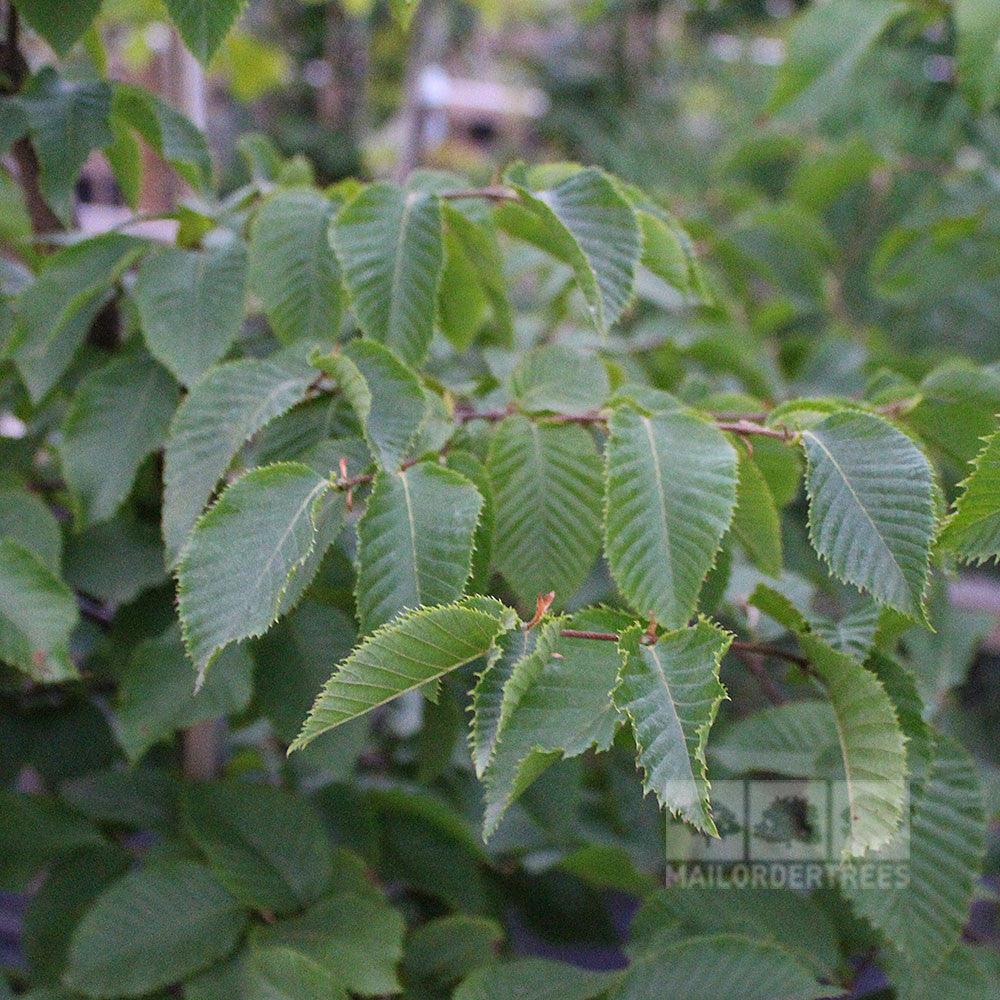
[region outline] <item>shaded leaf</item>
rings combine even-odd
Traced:
[[[204,866],[186,862],[175,863],[126,874],[105,891],[85,916],[73,936],[65,982],[72,988],[96,997],[136,995],[165,987],[211,964],[234,949],[247,924],[246,913]]]
[[[77,669],[68,656],[70,634],[78,622],[77,605],[73,594],[62,580],[44,563],[39,555],[11,538],[0,539],[0,660],[15,666],[34,680],[43,683],[54,683],[78,676]]]
[[[130,492],[135,475],[144,459],[162,445],[180,396],[175,382],[163,368],[142,353],[129,352],[113,360],[82,381],[64,418],[60,450],[63,472],[74,499],[77,525],[82,528],[111,519]]]

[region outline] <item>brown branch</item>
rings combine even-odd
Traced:
[[[716,421],[716,427],[721,430],[731,432],[741,436],[753,435],[769,437],[787,441],[791,440],[793,435],[785,427],[767,427],[752,421],[743,419],[733,422]]]
[[[731,644],[732,652],[753,654],[765,657],[770,657],[785,660],[803,669],[808,669],[810,660],[802,656],[771,645],[748,641],[734,640]]]
[[[517,201],[521,198],[514,189],[504,186],[497,185],[480,188],[458,189],[441,192],[438,196],[442,199],[447,200],[482,199],[494,201]]]
[[[734,652],[748,656],[769,657],[785,660],[803,669],[808,669],[809,661],[804,657],[774,646],[741,640],[734,640],[729,648]],[[619,634],[611,632],[600,632],[570,629],[562,629],[560,635],[565,638],[574,638],[613,642],[617,642],[620,638]]]
[[[611,633],[569,629],[563,629],[560,633],[561,637],[613,642],[617,642],[620,638],[617,633]]]

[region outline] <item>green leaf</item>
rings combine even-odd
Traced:
[[[18,490],[0,490],[0,539],[10,539],[37,554],[45,565],[54,573],[58,573],[61,559],[62,539],[58,524],[48,507],[36,495]]]
[[[471,452],[456,449],[448,452],[446,459],[447,467],[459,473],[473,483],[483,500],[478,524],[473,541],[472,569],[467,588],[472,593],[485,593],[488,586],[489,572],[492,559],[495,528],[494,501],[492,487],[485,465]]]
[[[643,241],[641,263],[645,268],[679,292],[688,300],[696,302],[709,301],[704,280],[692,240],[674,216],[649,198],[640,190],[627,185],[621,185],[623,192],[634,208],[641,228]]]
[[[37,278],[21,295],[18,312],[8,349],[24,380],[33,402],[38,402],[55,384],[68,366],[87,333],[93,319],[106,302],[105,295],[121,275],[146,248],[145,242],[123,234],[107,234],[74,244],[51,255]]]
[[[916,619],[924,619],[924,593],[928,583],[930,548],[935,526],[932,496],[932,472],[925,457],[907,436],[880,418],[865,413],[845,411],[830,416],[800,434],[807,459],[806,485],[809,498],[809,526],[812,545],[838,578],[869,592],[874,599]]]
[[[746,455],[741,455],[739,459],[739,478],[736,507],[732,523],[733,534],[753,563],[764,572],[775,578],[780,578],[783,562],[781,528],[777,506],[761,470],[753,459]]]
[[[491,756],[486,756],[490,743],[481,739],[474,747],[480,760],[486,757],[484,835],[491,836],[509,805],[556,759],[576,757],[592,747],[605,751],[611,744],[620,718],[611,697],[623,661],[615,643],[560,636],[560,629],[567,625],[578,630],[611,631],[624,627],[623,615],[602,609],[581,612],[568,622],[560,618],[531,630],[540,633],[529,645],[529,651],[509,665],[498,659],[487,671],[477,687],[474,703],[474,728],[490,733],[490,702],[482,689],[484,685],[500,686],[500,704],[496,711]]]
[[[955,30],[955,50],[960,87],[975,110],[981,112],[993,107],[1000,98],[1000,55],[997,50],[1000,45],[1000,10],[989,0],[955,0],[953,7]]]
[[[788,599],[770,588],[759,585],[750,598],[751,603],[794,633],[811,665],[825,684],[835,717],[847,780],[850,832],[845,845],[845,854],[858,856],[881,847],[891,839],[902,818],[906,770],[905,742],[894,707],[884,687],[875,675],[819,637]]]
[[[255,681],[255,696],[258,707],[270,720],[278,737],[287,743],[293,740],[315,698],[316,693],[336,669],[338,663],[350,653],[357,641],[357,632],[353,619],[344,612],[307,598],[286,618],[257,643],[254,655],[257,666]]]
[[[417,363],[426,355],[434,329],[437,293],[444,260],[441,209],[438,197],[415,190],[407,191],[381,182],[365,188],[341,210],[330,230],[330,239],[338,257],[359,325],[367,336],[391,348],[406,363]]]
[[[997,980],[995,972],[991,977],[987,963],[983,959],[996,953],[983,948],[961,943],[946,954],[931,973],[915,965],[909,958],[895,954],[886,957],[886,971],[892,983],[896,1000],[995,1000]]]
[[[719,664],[733,637],[704,619],[693,626],[665,633],[651,646],[641,642],[642,627],[633,627],[622,635],[619,643],[625,659],[613,701],[630,720],[638,751],[638,762],[645,772],[644,789],[655,792],[662,806],[710,835],[718,835],[710,812],[704,750],[712,723],[726,692],[719,680]]]
[[[301,339],[322,343],[333,343],[339,335],[342,320],[343,302],[340,268],[328,241],[328,230],[336,205],[328,198],[313,189],[297,188],[277,192],[265,201],[253,225],[250,253],[250,285],[260,296],[266,314],[279,340],[286,344]]]
[[[460,474],[429,462],[421,462],[399,473],[379,471],[365,513],[358,523],[358,569],[356,593],[361,632],[370,632],[405,610],[450,603],[460,597],[471,570],[473,539],[483,501],[473,485]]]
[[[732,446],[718,429],[690,413],[678,411],[646,416],[627,404],[616,409],[609,423],[605,525],[605,550],[612,575],[628,603],[642,615],[655,615],[658,624],[675,629],[687,624],[694,611],[702,583],[711,568],[733,514],[737,497],[737,456]]]
[[[186,862],[177,863],[127,874],[105,891],[80,923],[72,941],[65,981],[71,988],[95,997],[115,997],[147,993],[167,986],[213,963],[233,950],[247,925],[246,913],[204,866]]]
[[[939,541],[940,546],[947,551],[953,552],[963,561],[981,564],[991,559],[1000,558],[1000,430],[985,438],[985,445],[973,463],[973,471],[962,484],[963,492],[956,501],[954,511],[942,531]]]
[[[114,140],[109,124],[112,94],[110,84],[102,80],[67,80],[57,75],[51,67],[46,67],[31,79],[22,93],[21,102],[28,120],[30,134],[41,166],[39,185],[45,200],[64,224],[69,225],[72,219],[74,189],[80,170],[93,149],[103,148]],[[63,21],[63,12],[60,8],[59,18]]]
[[[2,789],[0,793],[0,887],[6,891],[23,892],[41,869],[82,848],[102,847],[105,842],[93,824],[51,797],[31,794],[21,794]]]
[[[190,120],[150,92],[141,87],[115,82],[112,111],[115,117],[135,129],[144,140],[174,168],[187,183],[197,190],[205,189],[210,182],[212,171],[211,157],[205,136]]]
[[[220,366],[207,373],[194,387],[178,409],[170,427],[165,458],[164,483],[163,532],[167,550],[167,563],[172,565],[197,518],[242,443],[304,398],[308,386],[315,377],[315,370],[297,360],[274,357],[266,359],[244,359]]]
[[[377,342],[361,339],[349,343],[342,352],[312,357],[312,363],[332,378],[350,403],[360,421],[373,456],[382,468],[393,470],[401,465],[427,413],[427,401],[419,381],[411,369],[398,360],[392,352]]]
[[[138,519],[127,509],[115,519],[70,537],[67,542],[65,560],[65,578],[72,588],[95,598],[117,605],[130,603],[143,591],[155,586],[165,580],[163,548],[156,526]]]
[[[201,251],[168,247],[148,257],[140,267],[133,293],[147,345],[151,353],[169,369],[183,385],[190,386],[213,364],[223,356],[240,333],[243,317],[247,257],[245,244],[236,237]]]
[[[580,169],[571,173],[552,187],[535,193],[529,187],[523,170],[515,168],[506,177],[521,197],[521,205],[503,205],[497,211],[498,223],[512,235],[530,242],[571,266],[587,304],[590,317],[599,332],[606,333],[621,316],[631,300],[636,268],[640,259],[642,240],[639,224],[631,206],[607,176],[597,168]]]
[[[946,736],[938,736],[937,752],[927,778],[912,790],[910,821],[882,851],[864,862],[907,861],[909,876],[905,883],[875,884],[851,876],[851,868],[846,869],[841,885],[857,913],[886,935],[915,967],[929,972],[939,967],[951,949],[958,943],[970,906],[983,855],[985,819],[981,791],[973,762],[959,745]]]
[[[550,344],[536,348],[525,355],[511,376],[510,390],[521,411],[529,413],[546,411],[558,413],[581,413],[601,409],[611,391],[607,370],[600,357],[593,353],[578,351],[561,344]]]
[[[907,416],[907,421],[915,428],[922,439],[941,451],[961,471],[976,457],[982,446],[982,440],[996,429],[995,415],[1000,411],[1000,372],[974,365],[969,361],[956,360],[944,364],[927,375],[919,385],[919,402]]]
[[[414,930],[407,939],[404,967],[408,979],[416,981],[435,992],[446,992],[459,980],[494,957],[496,949],[504,937],[503,929],[493,920],[484,917],[454,914],[429,921]]]
[[[455,991],[453,1000],[589,1000],[605,994],[608,988],[618,980],[620,973],[597,972],[558,962],[537,958],[522,958],[500,964],[491,964],[473,972]]]
[[[332,483],[300,463],[281,463],[253,470],[226,489],[214,506],[198,521],[178,560],[178,606],[187,649],[197,667],[200,683],[213,659],[230,643],[264,634],[277,619],[296,570],[304,565],[317,547],[325,549],[340,530],[344,509],[343,498],[337,494],[328,499]]]
[[[686,938],[640,958],[631,966],[619,988],[611,993],[611,1000],[650,1000],[661,997],[683,1000],[706,1000],[717,997],[738,997],[742,1000],[813,1000],[830,995],[831,987],[822,985],[796,955],[777,944],[768,944],[736,934],[718,934]]]
[[[836,931],[830,918],[809,895],[789,889],[747,884],[735,893],[729,892],[729,885],[702,885],[692,892],[690,886],[678,885],[648,895],[631,928],[632,953],[656,949],[657,935],[677,928],[686,936],[729,932],[781,947],[795,956],[799,962],[828,977],[833,975],[842,961]]]
[[[54,683],[78,676],[76,667],[69,658],[69,637],[78,621],[76,601],[66,584],[44,563],[39,555],[11,538],[0,539],[0,660],[15,666],[34,680],[41,683]]]
[[[60,448],[63,472],[74,501],[77,526],[82,528],[111,519],[130,491],[137,471],[145,458],[161,447],[180,395],[174,381],[164,369],[141,352],[129,351],[91,374],[82,381],[64,418]]]
[[[444,231],[444,263],[438,290],[437,312],[441,332],[457,351],[462,352],[470,347],[480,330],[486,315],[488,299],[478,272],[469,257],[465,246],[449,227]]]
[[[439,294],[438,309],[442,331],[457,350],[462,351],[470,345],[481,325],[481,315],[474,326],[470,325],[470,309],[483,301],[487,302],[492,313],[496,338],[503,343],[510,343],[513,335],[513,317],[506,286],[504,263],[494,229],[487,219],[468,216],[451,203],[443,202],[442,209],[445,226],[445,245],[447,253]],[[467,311],[452,315],[448,293],[459,293],[462,277],[473,282],[474,289],[465,291],[472,301],[463,299]]]
[[[592,437],[584,428],[572,425],[537,424],[518,414],[504,420],[492,437],[487,464],[495,498],[495,555],[498,567],[525,606],[533,606],[537,595],[555,591],[560,604],[568,600],[579,587],[599,554],[601,466]]]
[[[833,0],[814,6],[796,19],[789,42],[787,57],[781,68],[766,107],[768,114],[791,108],[804,115],[816,111],[830,96],[842,93],[860,59],[890,24],[908,10],[905,5],[884,0]]]
[[[514,612],[492,598],[468,598],[450,606],[417,610],[402,616],[369,636],[341,665],[322,690],[291,750],[305,746],[323,732],[441,676],[487,653],[499,636],[514,626]]]
[[[124,849],[107,845],[95,845],[77,849],[53,867],[39,891],[33,896],[25,913],[22,940],[26,960],[31,971],[33,982],[57,985],[64,970],[73,930],[96,899],[112,881],[123,875],[130,866],[130,856]]]
[[[371,996],[400,992],[395,967],[401,958],[405,924],[402,916],[380,897],[342,893],[324,899],[302,915],[257,930],[253,938],[254,949],[280,948],[299,953],[323,968],[333,980],[353,993]]]
[[[69,6],[59,0],[19,0],[17,10],[31,28],[44,38],[60,56],[65,56],[73,46],[87,31],[101,7],[101,0],[88,0]]]
[[[247,0],[166,0],[167,11],[188,48],[199,61],[206,65],[210,62],[246,5]]]
[[[201,721],[236,714],[246,708],[251,698],[253,664],[245,650],[235,647],[224,650],[198,692],[194,691],[196,675],[182,645],[179,626],[174,625],[162,635],[142,642],[136,646],[122,675],[117,704],[118,737],[126,756],[133,762],[141,758],[150,747],[180,730]]]
[[[285,791],[257,783],[236,781],[214,785],[194,785],[185,792],[185,812],[188,830],[217,877],[241,902],[255,909],[270,909],[279,915],[290,914],[314,902],[329,889],[332,867],[332,851],[320,818],[306,801]]]

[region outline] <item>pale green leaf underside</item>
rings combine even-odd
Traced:
[[[338,527],[343,515],[343,499],[338,497],[329,512],[323,502],[332,485],[303,464],[282,463],[253,470],[226,490],[212,508],[197,523],[182,553],[178,567],[178,602],[186,646],[201,676],[221,649],[232,642],[263,634],[277,619],[294,571],[307,562],[321,535],[328,544],[330,532],[317,529],[329,519]]]
[[[955,510],[941,534],[940,541],[941,547],[956,554],[962,560],[979,564],[1000,557],[1000,431],[986,439],[985,445],[973,463],[973,472],[962,484],[964,491],[955,503]]]
[[[719,679],[719,664],[731,641],[731,636],[704,620],[691,627],[665,633],[652,645],[640,643],[641,629],[637,626],[621,636],[620,644],[626,658],[614,696],[615,705],[628,716],[634,732],[639,762],[645,773],[645,790],[654,791],[663,807],[713,836],[717,831],[710,813],[705,761],[705,751],[709,730],[726,692]]]
[[[178,409],[171,424],[165,456],[163,526],[168,565],[173,565],[193,525],[240,446],[265,425],[303,399],[307,388],[316,375],[315,370],[297,360],[267,359],[244,359],[220,366],[207,373],[192,390]]]
[[[496,501],[495,556],[499,568],[525,606],[533,606],[537,595],[555,591],[560,604],[572,596],[599,554],[601,464],[590,435],[581,426],[536,424],[521,415],[505,419],[492,438],[487,465]]]
[[[497,638],[514,626],[514,613],[492,598],[468,598],[457,604],[413,611],[398,618],[369,636],[341,665],[320,693],[292,749],[299,749],[327,730],[385,703],[406,691],[413,690],[487,653]]]
[[[654,614],[659,625],[678,629],[691,619],[703,583],[731,521],[737,497],[737,455],[721,431],[692,414],[679,411],[646,416],[628,405],[619,407],[611,417],[607,447],[607,488],[605,522],[605,549],[611,572],[627,602],[641,615]]]
[[[481,779],[492,757],[500,727],[501,712],[505,687],[518,663],[534,652],[538,638],[544,633],[541,629],[524,630],[519,628],[499,638],[493,655],[478,678],[473,691],[473,716],[470,728],[470,746],[477,776]]]
[[[330,229],[331,241],[340,263],[357,319],[367,336],[388,346],[406,363],[418,362],[425,356],[434,330],[437,292],[444,261],[441,208],[437,197],[417,191],[404,191],[387,183],[369,185],[340,212]]]
[[[801,435],[807,459],[807,489],[810,501],[810,537],[815,548],[838,578],[867,591],[878,601],[914,618],[924,618],[923,598],[929,570],[930,548],[935,526],[932,498],[932,472],[925,457],[907,436],[877,416],[847,411],[831,415]]]
[[[850,813],[850,833],[845,846],[845,854],[859,856],[885,845],[896,831],[903,813],[906,770],[905,742],[894,707],[883,685],[874,674],[815,634],[800,613],[784,596],[761,584],[752,595],[749,602],[794,633],[811,664],[826,686],[834,714],[846,776]]]
[[[884,933],[909,960],[922,970],[935,969],[958,942],[965,923],[982,860],[985,817],[980,788],[974,765],[969,757],[952,739],[939,735],[936,753],[928,777],[918,786],[913,786],[909,830],[904,826],[883,853],[888,860],[904,856],[908,861],[908,883],[904,886],[872,886],[845,879],[844,890],[857,912]]]
[[[279,340],[286,344],[301,338],[320,343],[333,342],[340,332],[343,308],[340,268],[328,241],[328,229],[336,205],[320,193],[306,187],[277,192],[265,202],[255,221],[251,240],[249,274],[251,285],[260,297],[269,320]]]
[[[401,472],[378,472],[366,510],[358,525],[358,571],[356,591],[361,632],[370,632],[405,610],[450,603],[460,597],[471,570],[473,540],[483,499],[472,484],[457,472],[422,461]]]

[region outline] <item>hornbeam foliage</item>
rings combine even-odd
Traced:
[[[402,996],[424,1000],[625,1000],[850,996],[885,972],[898,1000],[990,1000],[1000,972],[966,923],[988,851],[987,818],[996,808],[995,739],[956,694],[988,619],[948,605],[955,566],[1000,559],[1000,377],[997,367],[897,345],[941,345],[941,325],[980,351],[996,319],[994,150],[981,171],[943,142],[897,150],[882,121],[878,143],[827,135],[830,100],[851,101],[855,82],[903,63],[953,56],[957,80],[933,82],[954,134],[973,144],[1000,100],[999,20],[992,0],[840,0],[798,5],[781,64],[760,130],[723,162],[686,164],[692,186],[672,189],[658,134],[655,191],[613,175],[644,172],[609,141],[601,165],[499,163],[488,186],[437,169],[318,187],[304,158],[286,159],[263,137],[242,139],[250,182],[220,194],[206,138],[168,104],[138,86],[105,79],[100,26],[121,17],[169,19],[198,61],[229,61],[260,6],[231,37],[245,0],[165,0],[164,5],[14,0],[0,55],[0,371],[0,891],[27,900],[14,993],[31,997],[329,998]],[[754,837],[792,803],[771,847],[814,851],[833,886],[652,889],[662,880],[665,844],[685,859],[714,858]],[[75,196],[84,165],[103,155],[129,205],[145,203],[144,145],[191,195],[169,216],[176,239],[78,232]],[[646,898],[613,973],[534,958],[510,960],[506,925],[545,938],[553,911],[573,912],[574,932],[606,935],[608,890]],[[307,14],[382,42],[421,22],[418,0],[344,0]],[[784,790],[759,818],[733,798],[728,778],[779,776]],[[821,815],[803,796],[829,781],[837,794]],[[865,881],[904,862],[906,879]],[[464,3],[427,10],[444,21]]]

